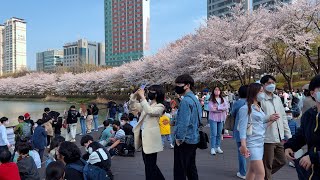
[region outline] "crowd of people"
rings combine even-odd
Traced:
[[[199,127],[206,126],[210,131],[210,155],[223,154],[223,139],[228,132],[225,126],[226,121],[232,124],[233,137],[236,143],[239,168],[236,176],[242,179],[254,180],[271,179],[274,174],[289,162],[291,166],[296,168],[299,179],[320,179],[320,134],[318,113],[320,109],[320,76],[316,76],[311,80],[310,85],[304,86],[301,90],[289,91],[276,88],[276,79],[270,75],[266,75],[258,82],[242,86],[235,92],[225,91],[220,87],[213,87],[211,94],[208,88],[199,93],[194,93],[194,79],[188,75],[181,75],[175,79],[175,97],[167,97],[163,87],[159,85],[154,85],[147,87],[141,87],[132,93],[128,102],[118,105],[112,100],[107,105],[109,112],[108,116],[103,123],[104,128],[99,138],[95,140],[91,134],[99,129],[99,109],[96,104],[81,104],[78,110],[73,104],[68,111],[61,113],[45,108],[42,119],[33,122],[29,113],[18,117],[19,124],[14,128],[15,144],[9,144],[6,127],[10,121],[5,117],[0,118],[0,179],[4,180],[29,179],[40,180],[39,168],[46,166],[46,180],[83,179],[113,179],[113,174],[111,170],[111,157],[116,156],[135,156],[136,151],[141,151],[145,169],[145,176],[147,180],[161,180],[166,179],[157,165],[157,154],[167,147],[173,149],[174,159],[173,175],[175,180],[199,180],[196,164],[196,151],[200,140]],[[80,144],[87,151],[83,155],[76,143],[78,121],[80,121],[81,137]],[[66,134],[62,134],[61,128],[65,128]],[[246,159],[249,159],[249,165],[247,169]],[[204,117],[206,124],[201,122]]]

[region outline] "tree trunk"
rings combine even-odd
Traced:
[[[314,62],[313,63],[310,55],[310,51],[308,50],[306,50],[305,53],[305,57],[306,57],[308,62],[312,69],[312,72],[316,75],[318,74],[320,69],[319,70],[319,65],[317,68],[317,66]],[[318,63],[320,60],[319,55],[318,56]],[[319,52],[317,53],[319,54]]]

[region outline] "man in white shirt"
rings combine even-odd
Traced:
[[[264,88],[266,94],[265,99],[261,103],[261,107],[266,115],[265,119],[269,119],[274,122],[267,127],[265,134],[264,155],[263,160],[265,168],[265,180],[272,180],[272,174],[276,173],[280,169],[286,164],[286,158],[284,153],[284,149],[283,142],[284,138],[291,138],[291,133],[288,125],[287,116],[285,112],[284,107],[281,100],[279,96],[275,95],[274,92],[276,87],[275,82],[276,84],[276,79],[270,75],[265,75],[260,81]]]

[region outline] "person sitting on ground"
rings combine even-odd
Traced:
[[[38,119],[37,124],[38,125],[35,129],[34,134],[32,138],[32,142],[33,146],[38,152],[40,156],[42,162],[43,159],[44,151],[46,147],[47,142],[47,133],[43,125],[43,121],[42,119]]]
[[[0,179],[3,180],[20,180],[20,177],[18,167],[16,164],[17,163],[10,162],[11,158],[11,152],[7,149],[4,149],[0,150],[0,160],[1,164],[0,165]]]
[[[18,161],[17,159],[17,164],[19,171],[21,179],[22,180],[40,180],[40,177],[37,167],[33,158],[29,156],[29,151],[31,150],[31,146],[30,143],[24,142],[20,142],[17,146],[17,150],[19,154]]]
[[[125,133],[120,127],[120,123],[119,121],[115,121],[113,124],[114,137],[110,138],[110,147],[108,147],[108,151],[109,150],[111,156],[117,155],[121,155],[122,153],[123,148],[121,147],[124,145],[125,141]]]
[[[99,167],[107,172],[108,176],[112,179],[114,178],[110,169],[111,165],[111,159],[110,155],[100,143],[96,142],[91,142],[93,143],[90,143],[87,149],[88,150],[89,158],[87,161],[88,163]]]
[[[34,161],[38,169],[42,168],[41,167],[41,159],[39,154],[37,150],[32,149],[31,143],[26,141],[20,141],[27,144],[30,148],[28,155],[33,158]],[[13,162],[17,163],[19,156],[18,152],[16,152],[14,153]]]
[[[84,180],[84,177],[82,172],[78,171],[70,166],[72,164],[78,165],[80,166],[84,166],[85,164],[80,160],[81,156],[81,152],[79,148],[75,144],[71,142],[66,141],[61,143],[58,149],[57,158],[59,160],[66,164],[65,173],[65,179],[68,180]]]
[[[122,128],[125,133],[126,136],[131,135],[133,136],[133,130],[132,132],[133,127],[129,124],[129,120],[127,116],[122,116],[121,118],[121,122],[120,120]]]
[[[59,161],[54,161],[56,162],[51,162],[46,169],[46,179],[44,180],[64,180],[65,178],[65,164],[64,166],[63,162]]]
[[[93,139],[93,137],[89,135],[86,135],[82,137],[80,142],[81,146],[85,147],[86,151],[86,153],[81,158],[87,161],[91,164],[97,165],[99,167],[105,170],[110,178],[112,179],[113,177],[112,173],[110,169],[111,165],[111,157],[109,152],[105,147],[101,145],[97,145],[97,144]],[[94,156],[98,153],[93,153],[95,154],[91,153],[95,151],[100,148],[103,149],[105,154],[107,155],[107,158],[103,157],[104,161],[105,162],[98,164],[93,163],[97,160],[94,159],[98,156]],[[101,155],[101,152],[100,153]]]
[[[104,146],[105,146],[109,143],[110,139],[112,136],[113,135],[112,126],[110,126],[110,122],[109,120],[105,120],[103,123],[105,129],[103,131],[101,135],[100,140],[99,142]]]
[[[134,129],[136,127],[138,123],[137,118],[133,115],[135,114],[129,113],[128,117],[129,119],[129,123]]]
[[[57,155],[56,153],[61,143],[65,141],[65,138],[61,136],[56,136],[52,141],[50,145],[50,147],[48,151],[48,156],[46,160],[46,167],[52,162],[56,161],[57,159]]]

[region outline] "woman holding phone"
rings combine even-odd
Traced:
[[[145,166],[145,172],[146,180],[164,180],[165,178],[156,164],[157,160],[157,153],[163,151],[162,139],[161,138],[159,123],[159,119],[162,115],[166,107],[162,104],[164,100],[165,94],[163,87],[159,85],[153,85],[148,88],[147,95],[148,99],[152,102],[148,103],[145,96],[145,86],[143,86],[130,96],[129,106],[131,111],[137,111],[141,113],[137,126],[133,129],[134,133],[134,141],[136,150],[142,148],[142,153],[143,159]]]
[[[240,108],[239,113],[239,128],[238,126],[241,142],[240,153],[247,158],[251,157],[250,158],[250,162],[249,169],[246,175],[246,180],[263,180],[265,175],[264,165],[262,160],[264,151],[264,145],[265,131],[267,126],[267,122],[270,122],[265,120],[265,114],[259,105],[261,101],[265,98],[265,94],[262,85],[257,83],[253,83],[248,86],[247,100],[247,104]]]

